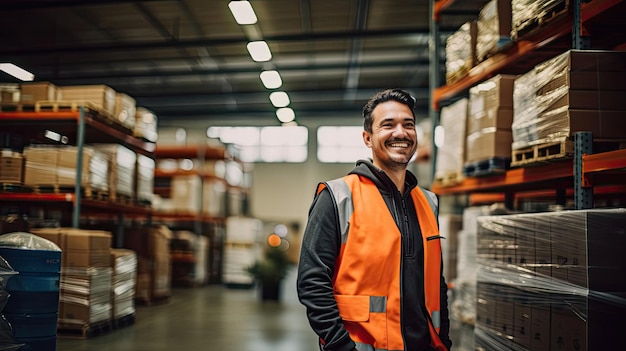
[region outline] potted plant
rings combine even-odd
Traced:
[[[274,247],[269,247],[265,252],[263,259],[257,261],[251,266],[247,268],[248,273],[252,275],[261,288],[261,296],[262,300],[272,300],[276,301],[280,300],[280,289],[282,280],[285,278],[288,268],[291,263],[284,250]]]

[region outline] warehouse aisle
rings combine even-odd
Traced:
[[[103,335],[84,340],[58,338],[57,351],[135,351],[186,350],[279,351],[314,351],[318,350],[316,337],[311,330],[306,319],[304,308],[297,300],[295,288],[295,269],[293,269],[284,282],[282,303],[271,302],[261,303],[255,290],[230,289],[219,285],[213,285],[197,288],[175,289],[169,303],[147,307],[138,306],[134,325]]]

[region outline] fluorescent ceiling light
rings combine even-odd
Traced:
[[[247,44],[247,48],[250,55],[254,61],[261,62],[269,61],[272,57],[268,44],[264,41],[254,41]]]
[[[288,95],[284,92],[281,91],[277,92],[272,92],[269,97],[271,102],[274,106],[279,108],[288,106],[290,102]]]
[[[260,77],[261,80],[264,85],[267,89],[274,89],[278,88],[282,86],[282,80],[279,73],[275,70],[268,70],[270,71],[265,71],[261,72]]]
[[[295,118],[295,112],[290,108],[287,107],[283,108],[279,108],[276,112],[277,117],[281,122],[286,123],[293,121]]]
[[[251,5],[248,1],[230,1],[228,5],[237,23],[241,25],[247,25],[254,24],[258,21],[255,13]]]
[[[2,71],[10,75],[23,81],[33,81],[35,76],[31,73],[13,64],[9,63],[0,63],[0,71]]]

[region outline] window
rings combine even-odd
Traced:
[[[317,140],[318,144],[317,155],[318,160],[323,163],[355,163],[358,159],[371,158],[371,151],[364,143],[362,135],[363,130],[362,126],[322,126],[317,129]]]
[[[307,128],[302,126],[273,126],[269,127],[210,127],[207,131],[207,137],[218,139],[223,143],[232,145],[238,152],[238,157],[244,162],[283,162],[294,163],[305,162],[307,158],[308,132]]]

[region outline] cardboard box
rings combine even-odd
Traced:
[[[82,156],[81,182],[83,186],[90,187],[97,190],[108,190],[109,186],[108,182],[109,176],[109,161],[107,156],[90,146],[84,146]],[[61,186],[72,186],[75,184],[77,169],[78,148],[73,146],[58,147],[57,176],[57,184]]]
[[[29,232],[36,235],[51,241],[53,242],[63,250],[65,246],[65,238],[61,232],[60,228],[31,228]]]
[[[135,123],[136,107],[136,103],[135,99],[128,95],[123,93],[117,92],[115,100],[115,109],[113,117],[116,122],[130,129],[130,130],[134,129]]]
[[[443,146],[437,148],[437,156],[435,168],[435,178],[444,178],[449,174],[455,174],[462,175],[466,149],[465,144],[466,128],[469,99],[463,98],[448,106],[442,107],[440,117],[440,124],[443,129]]]
[[[512,140],[512,132],[509,130],[494,130],[484,129],[483,132],[476,132],[467,136],[466,153],[466,163],[474,162],[498,157],[501,158],[511,158]]]
[[[65,250],[104,250],[109,251],[111,247],[112,237],[110,232],[91,230],[85,230],[70,228],[63,228],[62,231],[65,237]]]
[[[64,267],[111,267],[109,250],[65,250],[63,254],[64,254]]]
[[[202,179],[196,175],[185,176],[173,176],[171,182],[170,196],[175,212],[192,214],[196,214],[200,213],[202,201]]]
[[[147,156],[137,154],[136,174],[136,196],[138,201],[150,203],[152,202],[152,196],[154,192],[154,186],[155,160]]]
[[[114,89],[105,85],[82,85],[78,86],[63,86],[59,87],[61,100],[66,101],[71,101],[90,102],[101,108],[107,113],[112,115],[115,113],[116,93]]]
[[[134,196],[135,178],[137,154],[130,149],[120,144],[91,144],[94,148],[105,155],[108,161],[108,171],[109,169],[108,183],[109,191],[113,194],[124,195],[132,198]]]
[[[470,88],[469,93],[469,116],[488,110],[500,108],[510,110],[513,108],[513,94],[514,84],[516,76],[512,75],[498,75]]]
[[[531,326],[532,308],[530,304],[526,303],[515,302],[514,307],[514,321],[513,342],[527,350],[531,350]]]
[[[530,350],[537,351],[550,351],[550,342],[551,314],[551,310],[549,306],[539,306],[531,306],[531,345]]]
[[[135,122],[135,126],[133,131],[133,135],[137,137],[145,139],[152,142],[156,142],[158,138],[157,127],[157,116],[151,111],[147,109],[139,106],[136,110]]]
[[[573,72],[626,72],[626,52],[622,51],[602,50],[570,50],[542,64],[537,67],[542,70],[544,66],[565,65],[566,71]]]
[[[5,183],[12,183],[21,184],[23,179],[24,159],[21,153],[4,150],[0,152],[0,182]]]
[[[626,90],[618,91],[611,91],[607,90],[603,91],[591,90],[570,90],[565,95],[555,100],[551,100],[551,104],[545,105],[545,109],[542,109],[543,114],[550,111],[556,110],[563,107],[567,107],[570,109],[578,109],[616,111],[622,111],[626,110],[626,99],[623,97],[626,96]]]
[[[20,86],[21,91],[20,96],[20,102],[23,104],[34,104],[40,101],[58,101],[60,93],[56,85],[49,82],[30,82],[28,83],[21,83]]]

